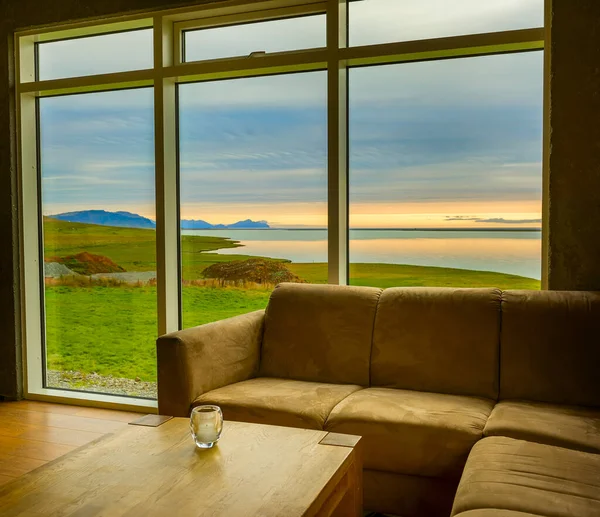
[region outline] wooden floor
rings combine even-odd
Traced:
[[[135,413],[29,401],[0,402],[0,486],[69,452],[107,434],[113,433],[127,426],[128,422],[135,420],[142,415]]]

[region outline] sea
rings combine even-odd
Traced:
[[[513,274],[539,280],[541,276],[541,230],[448,230],[444,229],[426,230],[355,229],[350,231],[350,263],[376,263],[447,267]],[[243,247],[217,250],[219,254],[236,255],[252,255],[287,259],[297,263],[327,262],[327,229],[245,229],[241,230],[184,230],[181,234],[226,237],[241,243]]]

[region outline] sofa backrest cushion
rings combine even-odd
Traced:
[[[507,291],[503,293],[500,370],[501,374],[500,399],[527,399],[545,402],[600,407],[600,293],[555,291]]]
[[[380,299],[376,319],[373,343],[371,385],[376,386],[463,395],[471,395],[496,399],[498,395],[498,370],[501,291],[494,289],[407,288],[392,288],[384,291]]]
[[[260,374],[266,376],[318,382],[358,384],[364,386],[369,385],[369,363],[375,314],[381,290],[375,288],[326,285],[317,285],[284,283],[276,287],[271,296],[266,312]]]

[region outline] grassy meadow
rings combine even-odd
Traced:
[[[46,282],[47,365],[51,370],[74,371],[149,381],[156,381],[155,341],[157,336],[156,319],[156,287],[149,285],[132,285],[115,283],[58,280]],[[183,236],[182,240],[183,286],[183,323],[186,328],[266,307],[272,286],[220,287],[215,283],[193,282],[201,278],[201,272],[212,263],[252,258],[244,255],[219,255],[216,250],[241,246],[237,242],[218,237]],[[108,258],[128,272],[156,271],[155,232],[150,230],[100,226],[44,219],[44,256],[53,260],[76,255],[83,251]],[[400,286],[458,286],[539,289],[540,281],[506,274],[445,268],[384,264],[351,264],[351,275],[354,285],[385,287]],[[327,265],[323,263],[288,263],[288,268],[306,282],[323,283],[327,277]]]

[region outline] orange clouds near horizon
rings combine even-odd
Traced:
[[[408,203],[351,203],[350,208],[350,227],[358,229],[363,228],[496,228],[504,227],[517,228],[541,228],[541,200],[523,201],[416,202]],[[272,228],[307,227],[323,228],[327,226],[327,206],[325,202],[307,203],[205,204],[184,204],[181,208],[181,219],[201,219],[213,224],[230,224],[247,219],[267,221]],[[45,215],[82,210],[128,211],[155,220],[154,207],[144,206],[118,206],[106,205],[85,207],[66,204],[52,207]]]
[[[354,203],[350,205],[350,228],[459,228],[541,227],[541,201],[495,202],[443,202],[421,203]],[[182,206],[182,219],[202,219],[212,223],[230,224],[244,219],[265,220],[273,227],[327,227],[327,203],[312,203],[268,204],[222,205]],[[501,222],[483,222],[489,220],[498,220]],[[513,221],[527,221],[519,224]]]

